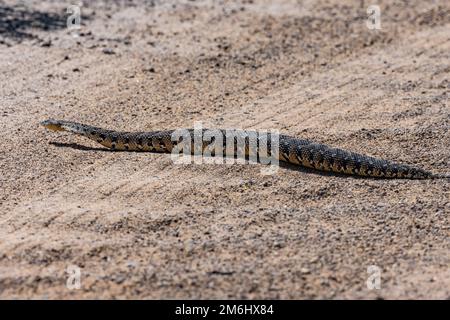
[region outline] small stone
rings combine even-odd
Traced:
[[[113,49],[109,48],[104,48],[102,51],[104,54],[111,55],[115,54],[115,51]]]
[[[45,41],[40,45],[43,47],[50,47],[52,44],[51,40],[47,40]]]
[[[300,272],[303,274],[309,274],[310,272],[311,271],[307,268],[301,268]]]

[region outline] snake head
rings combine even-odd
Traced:
[[[55,131],[62,131],[66,130],[62,127],[62,123],[60,121],[52,119],[50,119],[40,122],[41,125],[50,130]]]

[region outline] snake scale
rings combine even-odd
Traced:
[[[281,161],[318,170],[359,176],[385,178],[421,179],[448,178],[448,175],[440,175],[412,166],[393,162],[332,147],[311,141],[279,134],[277,158]],[[173,130],[145,132],[120,132],[68,121],[48,119],[40,124],[53,131],[66,131],[84,136],[99,143],[104,146],[113,150],[154,152],[163,153],[171,153],[178,142],[172,140]],[[226,141],[227,130],[217,129],[223,136],[222,140]],[[191,139],[188,143],[194,143],[193,133],[195,129],[188,129]],[[246,140],[245,145],[245,154],[248,158],[250,148]],[[233,157],[238,153],[236,144],[233,148]],[[202,141],[203,151],[210,142]],[[247,134],[255,131],[242,131]],[[268,150],[270,151],[270,139],[267,139],[269,143]],[[262,142],[258,140],[258,148]],[[223,151],[227,150],[224,145]]]

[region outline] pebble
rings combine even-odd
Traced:
[[[102,51],[104,54],[111,55],[115,54],[115,51],[113,49],[109,48],[104,48]]]

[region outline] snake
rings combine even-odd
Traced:
[[[50,131],[65,131],[86,137],[109,149],[119,151],[137,151],[159,153],[187,153],[180,146],[189,146],[190,154],[206,154],[213,157],[224,156],[230,156],[235,158],[240,155],[249,159],[252,154],[257,162],[263,162],[262,159],[272,157],[278,160],[292,165],[301,166],[321,171],[357,176],[377,178],[412,179],[425,179],[450,178],[448,174],[435,174],[431,172],[411,165],[403,164],[329,146],[324,144],[287,135],[277,134],[277,140],[273,133],[260,134],[256,131],[235,129],[231,130],[219,129],[213,130],[214,135],[208,135],[208,129],[184,129],[182,136],[177,130],[168,130],[144,132],[127,132],[110,130],[71,121],[49,119],[39,123]],[[195,146],[196,135],[202,137],[200,148]],[[250,137],[256,137],[253,141]]]

